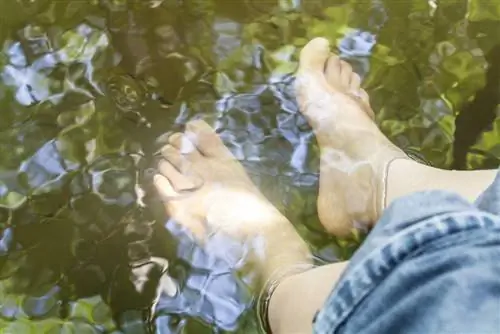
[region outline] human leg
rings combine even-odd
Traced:
[[[377,221],[385,208],[397,198],[417,191],[428,190],[446,190],[453,191],[473,202],[493,180],[496,170],[478,171],[448,171],[427,166],[410,159],[381,132],[374,121],[367,93],[360,86],[360,79],[349,64],[330,52],[328,40],[322,38],[316,38],[309,42],[301,52],[300,64],[297,75],[297,99],[300,109],[314,130],[320,149],[320,181],[318,201],[318,214],[323,225],[327,231],[337,236],[348,236],[356,223],[371,226]]]
[[[280,268],[285,271],[290,267],[298,264],[307,265],[311,263],[311,257],[307,246],[295,230],[292,224],[265,198],[251,181],[242,166],[232,155],[212,129],[205,122],[195,121],[188,124],[185,134],[175,134],[170,137],[170,144],[162,149],[163,158],[158,165],[160,173],[155,176],[155,184],[160,194],[165,200],[165,207],[171,217],[189,229],[201,242],[212,235],[222,233],[240,242],[243,247],[251,250],[251,259],[259,268],[262,280],[267,280]],[[204,183],[200,188],[189,192],[182,192],[182,189],[193,189],[200,180]]]
[[[473,203],[478,197],[493,181],[497,172],[496,170],[456,171],[439,169],[413,161],[404,159],[399,159],[394,161],[388,166],[387,189],[385,204],[385,208],[396,199],[411,193],[426,190],[445,190],[454,192],[458,194]]]
[[[425,191],[403,197],[393,202],[383,215],[361,247],[355,254],[318,315],[314,333],[496,333],[500,327],[500,282],[498,278],[500,271],[500,217],[488,211],[483,211],[456,194],[444,191]],[[492,188],[498,188],[500,184],[496,181]]]
[[[206,141],[196,141],[202,134],[193,129],[194,139],[189,136],[175,135],[171,140],[176,152],[169,147],[164,154],[169,163],[174,167],[167,165],[160,166],[164,177],[156,177],[156,185],[168,199],[166,207],[170,214],[185,224],[202,239],[208,225],[218,231],[229,234],[246,242],[260,240],[264,243],[264,253],[270,256],[258,256],[257,262],[261,261],[262,274],[263,280],[271,278],[278,268],[284,272],[296,265],[310,264],[310,259],[303,242],[286,220],[272,209],[264,198],[250,186],[240,168],[235,167],[233,159],[223,154],[223,150],[217,150],[219,154],[211,155],[209,147],[222,149],[223,145],[209,137],[211,144],[203,146]],[[327,292],[335,285],[335,281],[341,276],[346,263],[326,266],[283,279],[271,298],[270,313],[271,325],[274,331],[288,333],[298,329],[308,331],[311,325],[313,311],[322,304]],[[175,190],[180,185],[185,184],[187,189],[191,187],[181,162],[186,159],[190,166],[210,182],[190,201]],[[380,166],[377,161],[369,161],[365,164],[357,165],[348,176],[358,183],[358,190],[371,184],[355,177],[366,175],[373,176],[378,174],[370,174]],[[181,153],[180,146],[174,143],[181,137],[186,137],[195,145],[203,145],[192,154]],[[241,219],[248,209],[248,203],[255,204],[253,212],[258,212],[260,216]],[[393,149],[382,142],[381,155],[389,154]],[[302,292],[315,294],[317,298],[303,300]],[[302,314],[302,318],[289,311],[294,309]],[[228,203],[233,203],[230,209],[241,208],[238,210],[228,210]],[[406,159],[396,151],[397,158]],[[338,187],[339,193],[347,188]],[[371,198],[371,205],[378,200]],[[361,156],[362,150],[355,153]],[[298,308],[286,308],[294,305]],[[199,152],[204,159],[199,159]],[[221,169],[224,173],[216,173]],[[342,151],[337,147],[337,153]],[[228,165],[233,166],[227,170]],[[210,200],[215,200],[213,205]],[[342,194],[335,196],[346,196]]]
[[[393,202],[383,215],[361,247],[350,261],[331,264],[289,277],[282,281],[274,293],[269,311],[273,333],[311,333],[316,310],[320,311],[314,329],[315,333],[393,333],[469,332],[494,333],[500,324],[497,310],[500,305],[500,268],[497,259],[500,254],[500,172],[494,181],[473,205],[455,193],[440,191],[427,191],[405,196]]]
[[[322,40],[315,40],[308,44],[301,55],[301,67],[298,74],[298,92],[301,108],[315,130],[321,150],[321,178],[318,208],[323,224],[328,231],[342,236],[349,232],[355,219],[377,220],[380,214],[374,206],[381,204],[383,208],[398,198],[420,190],[440,189],[454,191],[470,200],[475,200],[493,179],[496,171],[462,172],[445,171],[426,166],[409,159],[399,151],[378,131],[373,128],[372,114],[366,93],[359,88],[359,77],[353,74],[349,66],[330,54]],[[348,263],[343,262],[328,265],[288,278],[282,282],[273,295],[270,307],[270,318],[274,331],[286,333],[295,330],[299,333],[309,332],[315,308],[319,308],[325,299],[325,294],[336,285]],[[392,237],[392,233],[379,233],[372,239],[382,241]],[[496,197],[490,191],[483,201],[490,203],[497,201],[500,195]],[[373,247],[364,247],[357,257],[363,257]],[[388,185],[386,190],[383,178],[388,171]],[[361,203],[358,207],[346,205],[349,201]],[[417,207],[411,210],[425,216],[426,208],[419,212]],[[431,196],[436,203],[420,203],[429,207],[440,202]],[[387,189],[387,204],[381,200]],[[359,99],[353,96],[356,90],[360,90]],[[334,95],[323,99],[322,94]],[[403,222],[405,214],[401,211],[400,215]],[[414,217],[413,222],[418,222],[420,218]],[[303,296],[314,296],[305,300]],[[341,113],[351,113],[344,117]],[[460,178],[467,177],[467,182]]]

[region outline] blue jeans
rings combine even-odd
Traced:
[[[500,333],[500,171],[493,184],[472,204],[455,194],[443,191],[431,191],[416,193],[397,200],[385,212],[363,245],[356,253],[322,309],[315,317],[314,333],[393,334],[409,334],[413,333],[432,334],[479,334]]]

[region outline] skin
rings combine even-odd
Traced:
[[[159,173],[155,176],[154,181],[159,193],[165,200],[165,207],[170,217],[188,229],[201,244],[214,235],[221,233],[237,241],[241,246],[240,252],[249,254],[245,260],[257,266],[262,282],[297,264],[311,264],[311,257],[307,245],[300,237],[292,225],[262,194],[249,178],[242,166],[232,155],[209,125],[202,121],[194,121],[187,124],[185,134],[173,134],[169,140],[169,144],[162,149],[163,160],[159,163]],[[197,188],[194,192],[183,193],[182,190]],[[200,180],[203,180],[200,188]]]
[[[226,250],[221,244],[221,252],[233,251],[247,254],[245,260],[256,265],[261,284],[274,279],[279,283],[271,298],[268,315],[273,333],[311,333],[314,314],[323,304],[349,262],[336,263],[292,274],[295,269],[312,263],[308,248],[287,219],[265,198],[251,181],[244,170],[208,124],[202,121],[194,121],[187,124],[185,132],[173,134],[162,151],[163,158],[158,167],[159,172],[154,179],[156,188],[165,201],[165,209],[172,218],[193,233],[201,244],[216,234],[221,233],[239,242],[241,249]],[[493,180],[495,170],[467,174],[467,185],[457,181],[456,174],[421,165],[411,160],[382,134],[374,122],[367,94],[360,87],[360,79],[349,65],[330,53],[328,41],[322,38],[315,38],[302,49],[297,77],[297,98],[300,108],[312,126],[321,149],[321,169],[318,208],[321,221],[326,230],[335,235],[349,234],[356,222],[372,224],[378,219],[383,209],[395,199],[418,190],[441,189],[454,190],[467,198],[473,198]],[[413,174],[417,178],[407,178]]]

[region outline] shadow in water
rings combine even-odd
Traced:
[[[461,109],[455,120],[455,139],[453,143],[453,163],[451,168],[461,170],[467,168],[467,155],[470,151],[471,147],[477,142],[483,132],[490,129],[497,116],[496,112],[498,104],[500,103],[500,44],[496,44],[486,55],[486,59],[488,64],[488,68],[486,72],[486,83],[484,87],[477,91],[473,99]],[[482,168],[498,168],[498,158],[487,159],[486,165]]]
[[[151,210],[135,209],[131,210],[115,205],[104,205],[96,194],[86,194],[73,198],[68,205],[54,208],[54,196],[45,193],[41,196],[31,196],[24,205],[13,212],[2,211],[3,218],[8,222],[3,228],[0,244],[0,271],[4,284],[2,294],[25,296],[21,308],[14,304],[10,309],[7,301],[3,300],[0,314],[4,317],[14,318],[22,312],[35,321],[52,317],[66,319],[72,316],[72,305],[74,301],[99,295],[110,308],[111,316],[118,326],[128,326],[123,317],[131,310],[139,311],[135,320],[146,326],[152,326],[153,310],[162,292],[173,297],[177,288],[168,271],[169,261],[176,258],[177,240],[160,224],[155,224],[155,218],[150,215]],[[49,209],[53,212],[44,214],[43,210]],[[153,328],[143,329],[151,332]]]
[[[491,14],[479,4],[439,2],[434,12],[433,2],[418,0],[413,7],[402,1],[335,1],[123,0],[70,1],[56,0],[0,0],[0,103],[0,333],[55,333],[62,332],[95,333],[251,333],[258,332],[253,309],[252,279],[235,271],[242,262],[230,240],[214,239],[200,247],[173,222],[166,220],[163,203],[159,203],[143,175],[154,163],[154,153],[172,131],[182,131],[185,122],[198,118],[208,120],[260,189],[294,223],[317,257],[326,263],[349,258],[361,240],[337,240],[324,232],[316,210],[319,156],[313,132],[296,107],[292,73],[296,69],[299,51],[311,36],[327,36],[362,77],[389,135],[436,165],[447,163],[453,136],[449,133],[456,114],[453,105],[465,105],[456,120],[454,151],[455,168],[465,168],[467,153],[493,120],[498,97],[500,58],[498,45],[488,55],[487,85],[479,90],[483,56],[474,52],[481,40],[490,45],[497,42],[497,33],[463,34],[471,15],[482,24],[482,15]],[[179,292],[174,296],[159,291],[167,272],[175,281]],[[145,205],[140,205],[139,189],[146,190]],[[462,102],[477,89],[476,97],[468,105]],[[452,96],[450,106],[443,104],[440,96]],[[454,62],[464,56],[465,69]]]

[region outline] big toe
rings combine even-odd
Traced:
[[[324,74],[325,65],[330,53],[329,49],[330,47],[328,40],[324,38],[315,38],[308,43],[301,51],[299,65],[297,73],[295,85],[296,99],[302,112],[307,113],[310,102],[323,100],[330,94],[329,87]]]
[[[199,120],[189,122],[186,126],[185,134],[190,140],[204,156],[219,158],[231,158],[233,157],[230,151],[224,144],[221,139],[216,133],[213,128],[208,125],[205,121]]]
[[[299,67],[299,72],[306,71],[314,71],[318,73],[323,73],[326,61],[330,53],[330,44],[328,40],[324,38],[319,37],[313,39],[305,45],[300,54]]]
[[[196,147],[189,138],[185,135],[181,133],[175,133],[169,137],[169,144],[173,147],[177,149],[179,153],[190,160],[195,160],[200,157],[200,153]]]

